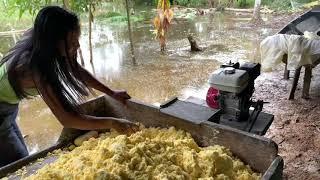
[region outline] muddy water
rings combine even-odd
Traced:
[[[232,61],[256,61],[258,52],[257,50],[259,43],[262,38],[275,32],[274,29],[263,28],[255,29],[248,23],[250,19],[248,15],[241,15],[215,13],[215,14],[197,17],[193,19],[178,19],[173,22],[168,35],[167,51],[161,54],[158,42],[154,40],[154,36],[152,33],[151,19],[147,19],[143,22],[133,24],[133,36],[137,65],[133,65],[130,56],[130,48],[126,26],[110,26],[103,22],[96,21],[94,25],[93,39],[94,49],[93,48],[94,59],[94,63],[85,62],[85,67],[98,78],[110,87],[114,89],[126,89],[131,96],[144,102],[158,105],[163,102],[174,96],[178,96],[182,99],[190,96],[194,96],[204,98],[208,87],[207,81],[209,74],[219,67],[221,63]],[[25,137],[30,152],[33,153],[50,146],[56,141],[61,131],[62,127],[52,114],[48,108],[39,97],[28,101],[21,101],[18,122]],[[193,54],[189,50],[189,44],[186,37],[189,33],[193,34],[199,44],[205,51]],[[80,42],[85,60],[89,59],[88,50],[87,31],[84,25],[82,37]]]

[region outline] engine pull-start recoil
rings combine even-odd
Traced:
[[[208,90],[206,97],[206,101],[208,106],[214,109],[219,109],[219,90],[214,88],[215,87],[210,87]]]

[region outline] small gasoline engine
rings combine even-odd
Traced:
[[[252,97],[254,90],[254,82],[256,78],[260,75],[260,71],[261,65],[256,63],[245,63],[241,67],[239,63],[233,63],[229,62],[229,63],[221,65],[220,69],[213,72],[210,76],[209,81],[210,87],[208,91],[206,100],[209,107],[216,109],[220,109],[220,118],[216,118],[217,123],[224,122],[232,121],[239,122],[244,121],[248,121],[246,129],[250,131],[257,118],[262,110],[263,105],[263,101],[259,100],[256,102],[252,101],[251,97]],[[253,107],[253,110],[250,114],[250,107]]]
[[[160,105],[160,112],[172,116],[198,124],[206,123],[208,121],[256,134],[260,135],[264,135],[274,120],[274,115],[262,112],[264,102],[262,100],[254,101],[251,99],[254,92],[254,81],[260,74],[261,65],[256,63],[244,63],[241,67],[239,63],[232,63],[230,62],[223,65],[217,70],[210,75],[209,80],[210,87],[207,93],[207,98],[205,100],[191,96],[184,100],[180,100],[176,97],[175,97]]]

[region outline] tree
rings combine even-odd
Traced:
[[[63,8],[68,9],[70,9],[69,1],[67,0],[63,0]]]
[[[89,40],[89,45],[90,63],[93,63],[93,59],[92,44],[92,31],[93,15],[92,11],[93,7],[93,4],[89,3],[89,19],[88,17],[89,25],[89,36],[88,34]]]
[[[64,6],[69,5],[71,10],[72,10],[79,13],[83,12],[87,12],[88,14],[89,30],[88,34],[89,42],[89,59],[91,64],[93,64],[93,60],[92,41],[92,25],[94,21],[94,16],[93,14],[96,8],[96,6],[101,5],[102,1],[103,0],[63,0],[63,2]],[[80,52],[79,51],[81,57],[81,50]]]
[[[211,8],[213,8],[215,4],[215,1],[213,0],[207,0],[208,6]]]
[[[127,18],[128,26],[128,30],[130,42],[131,51],[131,55],[134,66],[136,63],[134,52],[133,40],[132,37],[131,24],[130,19],[129,4],[128,0],[125,0],[126,6]]]
[[[261,23],[263,21],[260,14],[261,0],[255,0],[254,10],[253,15],[252,22],[255,23]]]

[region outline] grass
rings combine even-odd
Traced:
[[[103,23],[106,23],[110,25],[118,25],[122,26],[123,25],[127,25],[127,16],[126,11],[122,10],[124,11],[118,12],[111,11],[107,12],[101,12],[96,15],[95,18],[99,21]],[[148,16],[147,13],[144,13],[140,12],[140,9],[136,9],[136,11],[134,15],[130,15],[130,19],[132,23],[144,21],[147,17]]]
[[[206,7],[207,3],[207,0],[176,0],[175,2],[179,5],[189,7]]]
[[[123,25],[127,25],[127,16],[121,15],[119,16],[114,16],[107,18],[103,18],[99,20],[103,23],[108,23],[110,25],[117,25],[121,26]],[[132,23],[137,22],[145,21],[144,20],[145,18],[143,16],[139,15],[133,15],[135,16],[130,16],[130,19]]]
[[[312,8],[316,6],[319,6],[320,5],[320,1],[318,0],[317,1],[313,1],[309,3],[305,4],[304,5],[305,8]]]
[[[235,4],[236,7],[239,8],[250,8],[254,7],[255,1],[256,0],[237,0]]]

